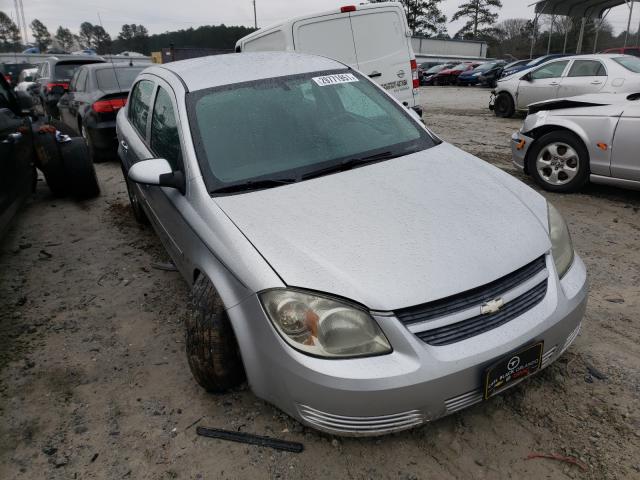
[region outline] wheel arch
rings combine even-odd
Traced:
[[[529,161],[531,153],[534,149],[533,147],[537,144],[540,139],[547,134],[555,132],[567,132],[572,134],[580,140],[585,148],[589,157],[587,162],[590,163],[592,154],[588,142],[586,132],[578,126],[569,126],[565,124],[546,124],[535,128],[528,132],[524,132],[525,135],[535,139],[528,148],[524,163],[524,170],[526,174],[529,174]]]

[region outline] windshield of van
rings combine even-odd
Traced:
[[[405,109],[391,100],[371,82],[358,74],[344,70],[259,80],[189,93],[187,102],[191,127],[201,169],[210,192],[215,194],[270,187],[283,183],[290,183],[416,152],[433,146],[436,142]]]
[[[640,58],[628,56],[625,57],[619,57],[613,58],[614,61],[622,66],[627,69],[635,73],[640,73]]]

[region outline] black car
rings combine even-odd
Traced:
[[[90,150],[91,157],[95,162],[116,156],[117,144],[115,122],[117,113],[126,103],[129,91],[136,77],[149,64],[119,63],[102,63],[82,66],[75,73],[70,83],[69,91],[60,98],[58,107],[63,124],[74,133],[84,137]]]
[[[4,232],[9,222],[16,212],[21,204],[32,191],[35,185],[36,174],[35,169],[35,154],[32,135],[31,121],[28,115],[23,115],[21,103],[4,77],[0,75],[0,238]]]
[[[56,57],[47,58],[40,66],[36,75],[36,79],[37,87],[36,94],[44,115],[55,118],[59,116],[57,104],[62,94],[68,89],[69,83],[75,72],[82,65],[97,63],[105,63],[104,59],[94,56],[78,56],[71,59],[60,59]],[[53,87],[62,87],[61,89]]]
[[[37,66],[29,63],[0,63],[0,71],[11,87],[15,87],[17,85],[19,76],[23,70],[33,68]]]

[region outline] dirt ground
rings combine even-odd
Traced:
[[[183,349],[182,324],[189,291],[177,273],[155,269],[153,263],[168,261],[155,235],[132,220],[119,166],[115,162],[97,165],[103,195],[83,203],[53,198],[41,181],[35,195],[22,211],[0,247],[0,479],[215,479],[219,478],[348,479],[542,479],[546,478],[631,479],[640,477],[640,193],[593,186],[580,195],[546,195],[567,217],[576,247],[588,267],[592,289],[581,335],[560,360],[536,377],[487,402],[411,431],[374,439],[333,438],[306,428],[254,396],[246,386],[224,395],[208,395],[191,378]],[[522,120],[497,120],[486,108],[489,92],[480,88],[423,88],[425,120],[443,138],[516,175],[510,164],[509,136]],[[197,437],[195,424],[264,434],[305,443],[305,452],[297,454]],[[585,468],[555,459],[526,457],[537,452],[574,458]]]

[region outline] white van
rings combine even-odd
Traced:
[[[411,35],[404,10],[401,4],[396,2],[387,2],[352,6],[345,6],[337,10],[291,19],[282,23],[260,29],[240,39],[236,44],[236,52],[275,51],[293,51],[319,55],[335,59],[355,68],[370,77],[400,101],[415,109],[421,114],[418,98],[419,81],[416,60],[411,44]]]

